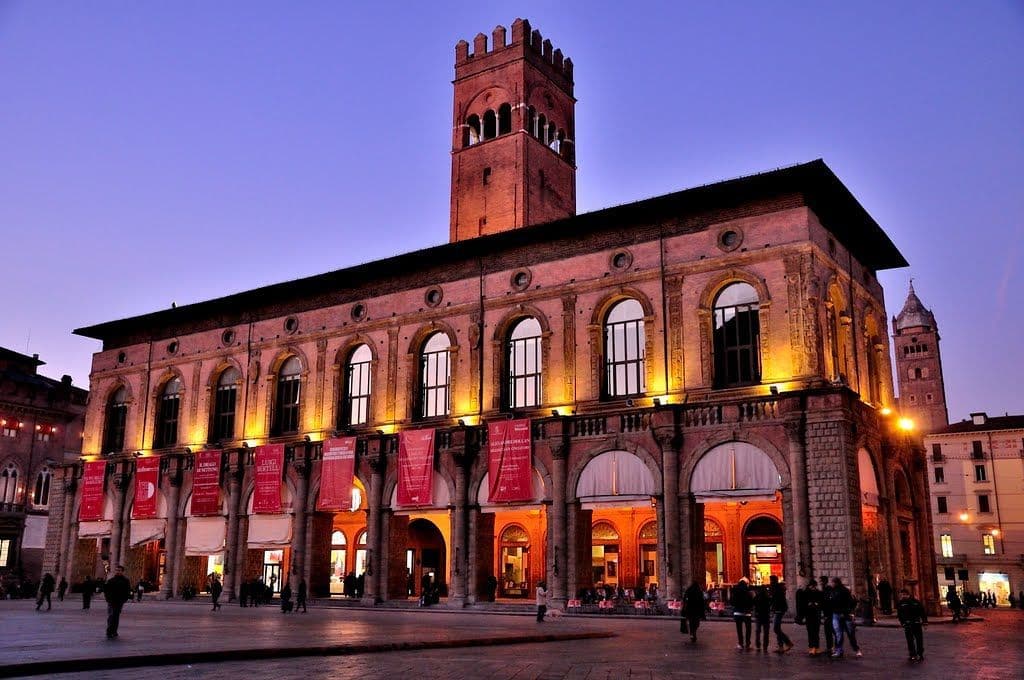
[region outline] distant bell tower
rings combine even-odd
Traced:
[[[900,412],[914,420],[918,430],[924,433],[932,432],[948,425],[948,417],[939,344],[940,339],[934,316],[920,301],[911,282],[907,299],[899,315],[893,318],[893,332]]]
[[[506,45],[506,29],[500,25],[493,30],[489,49],[487,36],[482,33],[475,36],[472,55],[466,40],[456,44],[450,238],[454,242],[572,216],[576,210],[574,127],[573,64],[524,19],[513,21],[511,42]]]

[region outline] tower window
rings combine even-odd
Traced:
[[[491,173],[491,167],[484,167],[482,175],[482,181],[483,185],[488,185],[490,181]]]

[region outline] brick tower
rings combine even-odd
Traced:
[[[506,45],[506,29],[500,25],[493,30],[490,49],[487,36],[482,33],[475,36],[472,55],[466,40],[456,44],[450,238],[452,242],[572,216],[576,210],[574,131],[573,64],[525,20],[518,19],[512,23],[512,40]]]
[[[945,427],[948,423],[948,417],[939,344],[940,339],[933,313],[925,308],[916,294],[911,281],[907,299],[899,315],[893,318],[894,346],[900,408],[903,414],[913,419],[921,432],[926,433]]]

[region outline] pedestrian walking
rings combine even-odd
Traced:
[[[807,586],[803,590],[803,613],[800,612],[800,607],[798,603],[798,614],[803,621],[807,631],[808,641],[808,655],[815,656],[821,653],[821,645],[820,638],[822,594],[817,586],[817,582],[813,578],[808,581]]]
[[[827,654],[830,655],[834,652],[834,642],[833,607],[834,592],[827,576],[820,576],[821,605],[821,613]]]
[[[239,597],[238,599],[240,607],[248,607],[249,591],[249,586],[248,581],[242,580],[242,581],[239,587]]]
[[[136,584],[135,590],[136,602],[142,602],[145,590],[145,587],[141,580]]]
[[[753,598],[753,613],[755,624],[755,643],[757,650],[767,652],[769,647],[771,627],[771,599],[768,589],[763,586],[758,586]]]
[[[296,613],[301,608],[303,613],[307,613],[307,607],[306,603],[307,599],[307,586],[306,581],[302,579],[299,584],[297,592],[296,607],[295,605]]]
[[[68,589],[69,585],[66,579],[62,575],[58,588],[58,597],[59,601],[63,602],[66,593]]]
[[[791,640],[782,628],[782,622],[783,616],[788,610],[788,603],[786,599],[786,591],[785,584],[780,582],[777,575],[770,575],[770,592],[772,603],[772,612],[774,623],[774,630],[778,646],[777,653],[786,653],[792,649],[793,645]]]
[[[880,599],[880,603],[883,614],[888,615],[892,615],[892,602],[893,590],[892,586],[887,579],[882,578],[878,585],[878,591]]]
[[[923,660],[923,626],[927,624],[927,615],[922,603],[913,596],[906,587],[900,590],[900,599],[897,605],[897,617],[904,629],[908,650],[909,658],[911,662]]]
[[[730,601],[733,611],[733,615],[737,636],[737,650],[750,649],[751,627],[751,615],[753,600],[746,578],[741,578],[732,591]]]
[[[286,582],[281,592],[281,607],[282,613],[287,613],[291,612],[293,608],[292,597],[292,590],[289,582]]]
[[[96,586],[90,577],[86,577],[82,585],[82,607],[84,611],[90,609],[91,600]]]
[[[543,622],[547,609],[547,602],[548,594],[546,581],[541,580],[536,587],[537,622]]]
[[[850,645],[858,658],[863,656],[856,639],[853,614],[856,607],[856,603],[850,591],[842,582],[840,577],[833,577],[832,601],[833,623],[835,638],[835,645],[832,656],[838,658],[844,655],[844,638],[848,638]]]
[[[704,617],[706,605],[705,594],[701,585],[695,578],[692,583],[685,592],[683,598],[683,617],[682,621],[687,625],[690,636],[691,643],[697,643],[697,631],[701,621]]]
[[[952,622],[955,623],[962,620],[962,602],[954,586],[950,585],[947,589],[946,600],[948,606],[952,614]]]
[[[51,573],[46,573],[42,579],[39,586],[37,601],[36,611],[40,610],[45,599],[47,606],[47,611],[51,610],[51,596],[55,588],[55,580]]]
[[[115,575],[106,581],[104,585],[104,595],[108,605],[108,613],[106,635],[108,639],[118,638],[118,630],[120,617],[123,606],[132,597],[132,590],[130,582],[124,574],[124,566],[117,565]]]
[[[210,591],[213,605],[211,611],[216,611],[220,609],[221,605],[219,602],[223,589],[223,587],[218,576],[213,574],[210,585]]]

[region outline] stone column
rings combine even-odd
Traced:
[[[551,445],[552,463],[552,501],[549,517],[549,533],[551,537],[552,554],[548,569],[550,577],[549,589],[551,602],[555,607],[564,608],[567,600],[566,593],[567,574],[574,566],[567,563],[568,550],[566,524],[566,489],[567,457],[569,450],[568,439],[555,440]]]
[[[73,511],[77,486],[75,478],[75,468],[65,468],[63,484],[64,492],[64,501],[58,559],[57,577],[58,583],[62,576],[70,583],[72,582],[72,570],[73,550],[71,546],[71,526],[73,519]]]
[[[237,562],[239,551],[238,541],[239,537],[239,508],[242,477],[245,472],[240,459],[245,452],[237,451],[232,453],[228,453],[229,459],[226,466],[228,482],[227,509],[227,525],[224,566],[224,589],[230,602],[235,600],[242,579],[239,574]]]
[[[807,489],[807,477],[806,454],[803,439],[803,415],[800,414],[784,423],[789,449],[789,459],[793,515],[784,524],[791,524],[796,559],[794,576],[803,577],[814,577],[810,540],[809,503]],[[795,593],[796,588],[791,586],[790,590]]]
[[[680,600],[684,584],[679,577],[679,562],[678,555],[680,543],[679,472],[679,462],[682,437],[676,431],[676,427],[662,427],[655,431],[655,437],[661,447],[663,476],[663,489],[660,515],[663,520],[663,531],[659,533],[664,536],[664,542],[659,551],[663,557],[662,572],[664,586],[661,590],[662,596],[669,600]]]
[[[296,475],[296,490],[293,502],[293,529],[292,534],[290,571],[293,591],[298,587],[298,580],[304,572],[306,543],[306,514],[310,467],[309,457],[312,444],[306,444],[300,457],[297,446],[295,458],[292,462]]]
[[[578,575],[578,549],[579,513],[580,509],[578,500],[568,505],[567,512],[567,540],[566,565],[566,593],[568,599],[575,598],[579,590]]]
[[[387,582],[387,575],[381,573],[380,562],[382,543],[381,511],[384,476],[387,460],[386,447],[387,441],[382,437],[370,439],[367,443],[367,456],[371,471],[370,487],[367,502],[367,540],[368,562],[362,603],[372,605],[380,598],[381,589],[380,584]]]
[[[452,563],[451,588],[448,603],[451,608],[462,608],[466,605],[467,583],[468,547],[466,520],[468,490],[467,489],[467,472],[466,468],[468,455],[464,452],[453,453],[455,460],[455,502],[452,514],[452,544],[454,552]]]
[[[120,560],[124,523],[125,492],[131,482],[131,475],[122,471],[121,463],[114,463],[113,483],[115,491],[114,496],[113,518],[111,527],[109,555],[111,572],[113,572]]]
[[[478,539],[480,508],[475,506],[467,508],[467,528],[468,532],[467,541],[467,563],[474,566],[467,572],[466,604],[475,604],[478,600],[478,594],[480,587],[478,576],[479,568],[477,561],[479,547]]]
[[[184,552],[178,541],[178,507],[182,480],[180,464],[180,460],[175,456],[165,458],[165,478],[168,484],[168,510],[167,525],[165,531],[165,574],[160,590],[161,597],[165,599],[174,597],[176,590],[174,581],[177,574],[180,555]]]

